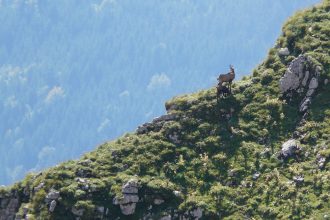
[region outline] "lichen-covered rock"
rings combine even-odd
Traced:
[[[296,140],[295,139],[291,139],[282,144],[281,153],[280,151],[280,156],[284,158],[285,159],[292,156],[296,155],[297,152],[301,150],[301,149]]]

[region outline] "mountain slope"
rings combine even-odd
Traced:
[[[330,166],[328,162],[330,158],[330,40],[330,1],[326,0],[321,4],[308,10],[297,13],[283,26],[283,33],[278,40],[275,47],[271,49],[265,61],[254,70],[253,75],[233,84],[233,95],[222,99],[217,103],[214,88],[174,98],[166,103],[167,114],[139,127],[135,133],[125,135],[115,141],[104,143],[94,151],[85,155],[79,160],[66,162],[37,174],[30,174],[22,181],[9,188],[2,188],[0,195],[1,200],[0,219],[9,219],[14,216],[31,219],[141,219],[299,219],[307,218],[327,219],[330,214]]]
[[[153,0],[136,1],[126,0],[115,1],[111,0],[0,0],[0,111],[0,184],[9,185],[21,179],[30,171],[37,171],[69,159],[78,158],[85,152],[91,151],[96,144],[115,138],[158,115],[165,114],[161,104],[176,94],[186,93],[209,87],[214,83],[217,72],[223,67],[233,62],[241,76],[245,74],[261,61],[266,50],[272,45],[279,33],[282,22],[294,11],[311,5],[321,0],[280,0],[266,2],[262,0],[237,0],[237,2],[212,0],[196,1],[181,1],[173,0],[157,2]]]

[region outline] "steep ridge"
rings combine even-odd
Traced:
[[[117,140],[105,143],[92,152],[84,155],[80,160],[66,162],[37,174],[30,174],[22,181],[8,188],[0,188],[0,219],[164,219],[300,219],[304,218],[321,219],[328,219],[330,215],[330,137],[330,1],[326,0],[322,4],[296,14],[285,24],[282,35],[263,63],[256,68],[251,76],[233,84],[233,95],[222,99],[217,104],[215,87],[193,94],[176,97],[166,103],[167,114],[139,127],[135,133],[125,135]]]

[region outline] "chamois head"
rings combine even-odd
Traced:
[[[234,69],[233,65],[229,64],[231,65],[229,66],[232,73],[233,71],[234,73]]]

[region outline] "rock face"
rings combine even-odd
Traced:
[[[322,70],[322,67],[315,65],[310,57],[304,55],[300,55],[291,62],[288,68],[283,76],[279,82],[280,89],[283,95],[291,100],[293,96],[297,96],[301,97],[301,103],[299,106],[299,111],[302,112],[308,111],[307,110],[310,105],[312,101],[312,97],[319,86],[319,77]]]
[[[132,179],[130,180],[122,186],[122,189],[123,197],[117,198],[119,197],[115,197],[113,201],[113,204],[116,205],[120,205],[120,208],[123,215],[130,215],[134,214],[136,206],[136,204],[139,200],[138,191],[138,183],[136,180]]]
[[[20,206],[18,198],[10,197],[14,195],[12,195],[8,197],[6,196],[1,196],[0,194],[0,220],[14,220],[19,207]]]
[[[298,144],[296,140],[292,139],[289,140],[282,144],[281,152],[280,153],[280,157],[283,157],[281,158],[286,159],[290,157],[295,156],[297,152],[301,150],[301,149]]]
[[[166,115],[165,115],[155,118],[152,122],[146,123],[141,126],[139,126],[137,130],[136,129],[137,134],[143,134],[147,133],[151,131],[158,131],[163,127],[164,123],[168,121],[172,121],[178,118],[176,114],[168,114]]]

